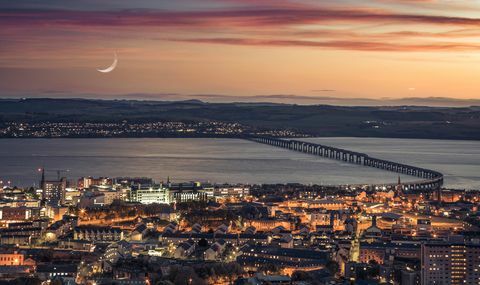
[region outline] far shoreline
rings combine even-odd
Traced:
[[[44,140],[67,139],[245,139],[245,137],[233,136],[137,136],[112,136],[108,137],[94,136],[77,136],[43,137],[34,137],[30,136],[20,137],[4,137],[0,136],[0,140],[7,140],[30,139],[35,140],[39,139]],[[421,140],[428,141],[426,140],[445,141],[451,141],[480,142],[480,139],[472,138],[452,138],[418,137],[402,137],[380,136],[376,137],[368,136],[305,136],[303,137],[281,137],[284,139],[296,139],[300,140],[305,139],[320,139],[324,138],[333,139],[387,139],[410,140]]]

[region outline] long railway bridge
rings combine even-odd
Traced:
[[[353,164],[380,169],[412,176],[420,178],[418,180],[409,182],[402,183],[404,190],[438,190],[443,184],[443,174],[437,171],[432,170],[409,165],[372,157],[364,153],[328,146],[320,144],[296,140],[271,137],[248,137],[245,139],[252,141],[295,151],[337,160]]]

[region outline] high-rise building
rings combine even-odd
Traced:
[[[66,178],[64,177],[59,180],[51,181],[45,180],[44,175],[42,175],[42,179],[41,183],[42,189],[42,197],[48,204],[53,205],[61,205],[65,203],[65,196],[67,184]]]
[[[422,245],[422,258],[421,263],[422,267],[421,272],[422,284],[427,285],[446,285],[450,284],[454,285],[459,284],[469,285],[474,284],[480,284],[480,244],[445,242],[427,243]]]

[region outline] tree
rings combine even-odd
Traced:
[[[36,278],[22,277],[16,279],[8,281],[0,281],[0,285],[12,284],[15,285],[39,285],[42,283],[40,279]]]
[[[62,285],[63,283],[61,279],[55,279],[49,284],[54,285]]]
[[[366,273],[368,279],[369,278],[373,278],[377,277],[380,273],[380,269],[377,261],[375,260],[371,260],[368,262],[369,266]]]
[[[326,265],[326,269],[330,271],[329,272],[333,275],[336,275],[339,271],[340,268],[338,263],[336,261],[332,260],[329,260]]]
[[[202,285],[206,284],[204,280],[198,277],[198,276],[191,267],[184,266],[181,271],[177,273],[173,282],[177,285],[191,285],[195,284]]]
[[[308,272],[303,271],[299,270],[296,271],[294,271],[291,278],[292,278],[292,281],[307,281],[311,279],[310,273],[309,275]]]
[[[161,280],[159,281],[158,281],[154,284],[157,285],[175,285],[174,283],[168,280]]]
[[[207,247],[208,245],[208,241],[204,238],[203,238],[199,240],[198,245],[200,247]]]

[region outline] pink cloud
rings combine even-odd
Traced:
[[[146,36],[154,40],[171,40],[182,42],[258,46],[293,46],[368,51],[465,51],[478,50],[478,45],[474,42],[463,41],[447,42],[432,41],[432,38],[452,39],[479,36],[480,18],[474,18],[434,15],[406,14],[379,9],[357,8],[348,9],[317,7],[304,7],[300,5],[292,8],[235,9],[202,11],[123,10],[119,11],[29,10],[0,10],[0,24],[3,28],[0,33],[5,43],[1,49],[5,52],[17,50],[20,45],[23,49],[48,50],[49,43],[57,40],[68,39],[68,43],[99,40],[109,33],[116,38],[122,37],[131,38]],[[366,24],[379,25],[390,25],[398,30],[389,32],[372,31],[368,32],[345,28],[339,29],[331,29],[330,24],[345,24],[353,27]],[[432,25],[444,30],[433,32],[427,31],[407,30],[408,24],[425,27]],[[227,0],[238,3],[250,3],[250,0]],[[265,5],[273,2],[269,0],[261,0]],[[303,29],[304,25],[309,25],[310,29]],[[290,4],[289,0],[280,3]]]
[[[253,9],[210,11],[195,11],[185,12],[150,10],[97,11],[36,10],[5,10],[0,13],[0,24],[5,25],[18,25],[27,26],[38,25],[53,26],[57,25],[68,26],[151,26],[166,27],[199,25],[202,26],[234,25],[247,26],[274,26],[311,24],[338,21],[357,23],[413,23],[439,25],[466,26],[480,26],[480,18],[472,18],[436,15],[405,14],[375,9],[339,9],[317,8],[297,9]]]
[[[407,52],[430,51],[463,51],[480,50],[480,45],[476,44],[458,43],[441,43],[419,44],[404,44],[380,42],[356,41],[341,41],[337,40],[327,41],[288,40],[265,40],[238,38],[198,38],[196,39],[174,40],[177,41],[199,43],[224,44],[235,45],[260,46],[298,46],[307,47],[330,48],[348,50],[371,51],[396,51]]]

